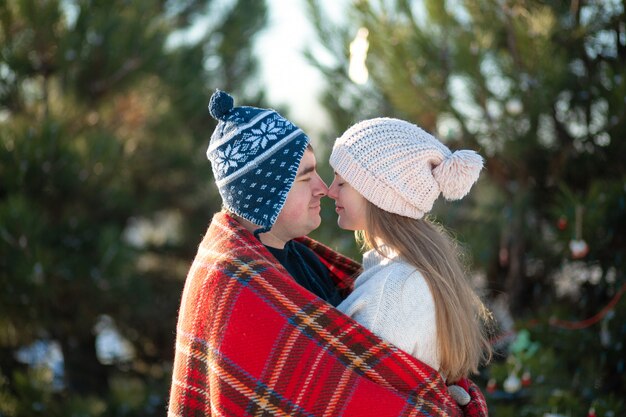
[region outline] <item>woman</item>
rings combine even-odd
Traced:
[[[491,358],[491,349],[483,331],[482,320],[489,319],[489,314],[468,281],[461,264],[457,247],[442,227],[425,218],[440,194],[450,201],[464,197],[476,181],[483,166],[483,159],[475,151],[463,150],[453,153],[434,137],[413,124],[398,119],[378,118],[357,123],[336,140],[330,160],[336,176],[327,194],[335,200],[339,226],[344,229],[357,231],[366,248],[371,249],[364,254],[363,273],[356,279],[353,293],[337,307],[383,338],[439,371],[449,383],[477,372],[480,362]]]

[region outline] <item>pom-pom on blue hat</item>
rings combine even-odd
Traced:
[[[223,205],[231,212],[261,227],[263,232],[270,230],[281,210],[293,183],[301,160],[310,140],[302,130],[274,110],[246,106],[234,107],[233,97],[218,89],[209,100],[209,112],[218,122],[209,144],[207,156],[211,163],[216,184],[223,201]]]

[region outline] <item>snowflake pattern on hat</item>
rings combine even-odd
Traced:
[[[245,139],[251,143],[251,149],[255,149],[259,146],[264,149],[270,140],[274,140],[278,139],[279,135],[284,133],[285,129],[278,125],[282,125],[282,123],[276,121],[272,121],[269,123],[262,123],[259,129],[252,129],[252,134]]]
[[[237,146],[232,146],[232,148],[230,144],[223,150],[218,150],[217,153],[216,162],[218,166],[218,170],[225,171],[230,167],[237,168],[239,161],[243,160],[245,156],[239,152],[240,148]]]

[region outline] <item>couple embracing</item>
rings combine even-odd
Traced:
[[[233,97],[219,90],[210,99],[209,112],[218,122],[207,151],[224,210],[214,215],[189,272],[182,297],[177,328],[176,349],[168,416],[487,416],[487,406],[479,389],[468,378],[491,353],[480,320],[487,312],[465,277],[454,242],[442,227],[424,218],[439,196],[458,200],[467,194],[482,170],[482,159],[476,152],[463,150],[454,152],[419,127],[398,119],[380,118],[363,121],[351,127],[336,141],[329,161],[336,174],[329,188],[317,173],[314,151],[303,131],[273,110],[234,105]],[[335,200],[339,227],[359,232],[367,249],[362,265],[305,236],[321,225],[320,201],[325,195]]]

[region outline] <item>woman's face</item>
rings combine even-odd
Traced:
[[[353,231],[360,230],[365,230],[366,226],[366,209],[367,203],[364,197],[343,179],[339,174],[335,173],[334,179],[328,191],[328,196],[335,200],[336,210],[338,217],[338,224],[340,228]]]

